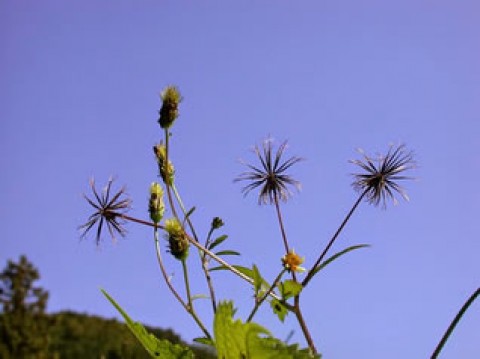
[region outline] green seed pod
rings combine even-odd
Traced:
[[[169,251],[176,259],[180,260],[184,260],[188,257],[189,251],[189,242],[186,234],[177,219],[173,218],[165,221],[165,229],[168,234],[167,238],[169,243]]]
[[[179,115],[178,106],[182,99],[181,94],[175,86],[167,86],[161,94],[161,98],[163,102],[159,114],[160,116],[158,121],[161,127],[165,129],[170,128],[173,123],[178,116]]]
[[[161,142],[153,147],[153,148],[157,161],[160,175],[165,184],[173,185],[174,179],[174,174],[175,170],[173,164],[169,159],[167,166],[166,155],[166,146]]]
[[[151,183],[150,192],[149,209],[150,217],[154,223],[158,223],[162,220],[165,210],[165,205],[163,201],[163,190],[158,182]]]

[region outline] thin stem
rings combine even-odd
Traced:
[[[190,243],[205,254],[209,256],[217,262],[238,276],[251,284],[255,284],[254,283],[253,279],[244,274],[209,250],[196,241],[187,234],[186,238],[187,238]],[[117,216],[130,221],[149,226],[156,228],[164,229],[165,227],[162,225],[151,222],[146,221],[123,214],[117,214]],[[269,295],[276,299],[280,299],[272,293]]]
[[[289,249],[288,242],[286,234],[283,223],[283,221],[280,209],[278,197],[277,193],[275,191],[274,201],[278,220],[282,236],[284,247],[287,254],[289,253]]]
[[[207,284],[209,290],[212,307],[214,314],[216,311],[216,299],[213,285],[212,280],[207,267],[207,261],[204,252],[199,250],[201,261],[202,269],[204,273]],[[190,218],[186,216],[187,212],[179,193],[176,186],[173,183],[172,188],[175,196],[185,217],[192,234],[195,241],[199,242],[197,235],[192,222],[191,222]],[[210,235],[211,231],[209,234]]]
[[[191,304],[191,299],[188,293],[188,298],[189,302],[188,304],[184,301],[176,290],[173,286],[167,273],[161,255],[161,251],[158,238],[158,231],[156,227],[154,231],[155,247],[158,261],[162,274],[167,285],[170,290],[175,297],[184,308],[192,317],[203,332],[207,338],[212,339],[210,334],[200,319],[193,310]],[[189,293],[189,291],[186,292]]]
[[[172,174],[169,173],[170,168],[169,167],[169,134],[168,129],[165,129],[165,158],[166,156],[165,163],[165,183],[167,191],[167,195],[170,206],[173,216],[179,220],[175,207],[172,196],[171,191],[170,179]]]
[[[447,329],[432,355],[430,359],[436,359],[443,348],[446,342],[455,328],[458,323],[463,316],[466,311],[469,307],[480,294],[480,286],[467,300],[461,308]]]
[[[281,232],[285,250],[287,255],[288,254],[290,250],[289,249],[288,241],[286,233],[283,222],[283,220],[280,208],[278,196],[277,192],[275,192],[274,201],[278,220]],[[297,282],[295,271],[292,271],[291,273],[293,281]]]
[[[255,305],[250,314],[246,322],[250,322],[253,318],[259,308],[264,301],[266,299],[276,286],[285,272],[286,270],[287,269],[283,269],[278,275],[275,279],[270,287],[263,295],[260,299],[256,299],[256,301]]]
[[[184,308],[187,312],[188,310],[188,306],[173,286],[167,273],[162,259],[160,246],[158,236],[158,231],[155,227],[154,234],[155,246],[157,258],[161,272],[168,287],[172,293],[179,302]]]
[[[313,340],[307,326],[300,308],[300,301],[299,303],[300,298],[298,294],[294,299],[294,312],[296,316],[308,345],[313,354],[317,354],[317,350],[316,348]]]
[[[339,227],[315,263],[312,267],[308,272],[306,278],[302,281],[302,285],[305,287],[312,278],[315,273],[315,270],[324,258],[327,253],[336,240],[346,224],[368,191],[366,189],[359,197],[348,213]]]
[[[191,295],[187,267],[185,258],[181,260],[182,264],[182,268],[183,272],[184,280],[187,296],[188,305],[191,312],[192,310],[193,312],[193,308]]]

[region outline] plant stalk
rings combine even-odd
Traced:
[[[308,272],[307,275],[302,282],[302,285],[305,287],[309,282],[312,278],[315,273],[315,270],[324,258],[327,253],[334,243],[354,212],[368,191],[366,189],[359,197],[350,210],[337,230],[315,263],[312,267]]]
[[[466,311],[474,301],[480,294],[480,286],[467,300],[461,308],[455,317],[450,324],[437,346],[432,354],[431,359],[436,359],[458,323],[461,319]]]

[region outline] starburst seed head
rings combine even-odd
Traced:
[[[123,224],[119,216],[125,213],[130,209],[131,200],[125,195],[125,190],[123,187],[111,197],[111,187],[114,179],[110,179],[99,195],[95,187],[94,180],[90,180],[90,184],[94,197],[92,199],[84,195],[84,197],[89,204],[94,208],[95,212],[89,217],[87,222],[79,227],[84,232],[80,235],[83,239],[87,234],[96,224],[97,228],[96,235],[95,237],[97,246],[100,242],[104,223],[106,223],[109,233],[113,240],[115,240],[115,233],[119,234],[123,237],[127,233],[123,226]]]
[[[287,141],[283,142],[278,148],[275,154],[273,149],[272,140],[268,139],[263,142],[261,149],[257,144],[253,150],[260,162],[260,166],[255,166],[247,163],[243,163],[252,171],[245,172],[239,175],[234,182],[243,181],[249,181],[250,183],[243,187],[242,192],[246,195],[255,188],[260,188],[258,200],[258,204],[275,204],[278,200],[287,201],[292,194],[288,187],[292,186],[299,190],[301,186],[299,182],[284,172],[292,166],[303,159],[296,157],[291,157],[282,162],[282,156],[287,146]]]
[[[398,202],[394,195],[395,191],[408,201],[409,199],[405,191],[398,183],[398,181],[412,179],[412,177],[403,175],[405,172],[416,167],[413,155],[413,152],[407,150],[403,144],[396,146],[391,146],[386,155],[379,156],[375,158],[370,157],[360,150],[359,152],[363,155],[363,159],[349,161],[357,165],[364,170],[364,173],[353,174],[355,181],[351,184],[356,190],[364,194],[368,202],[376,206],[380,204],[385,208],[387,200],[391,199],[395,205]]]

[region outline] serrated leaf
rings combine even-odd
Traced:
[[[260,334],[269,334],[268,330],[255,323],[243,323],[239,320],[234,321],[233,316],[235,311],[232,302],[221,302],[217,308],[214,320],[214,340],[218,358],[227,359],[252,358],[249,352],[249,339]]]
[[[240,255],[240,253],[236,251],[232,250],[222,250],[224,251],[220,251],[215,253],[217,256],[224,255]]]
[[[270,301],[270,305],[273,310],[274,314],[277,315],[277,316],[281,322],[283,322],[288,313],[288,308],[280,301],[276,299],[273,299]]]
[[[288,345],[277,339],[272,337],[267,329],[255,323],[244,323],[239,320],[233,320],[234,311],[232,302],[221,302],[217,308],[214,320],[214,342],[218,358],[227,359],[320,359],[320,355],[315,356],[311,355],[309,349],[299,349],[298,344]]]
[[[220,244],[228,238],[228,235],[223,235],[217,238],[211,243],[207,249],[211,250]]]
[[[173,344],[167,340],[160,340],[152,334],[148,333],[142,324],[137,322],[134,322],[120,306],[105,290],[101,289],[101,291],[110,302],[119,312],[125,320],[127,326],[149,354],[152,358],[173,359],[194,359],[194,354],[190,349],[177,344]]]
[[[316,274],[321,270],[325,268],[328,264],[332,263],[335,260],[347,253],[354,250],[371,246],[367,244],[360,244],[358,245],[354,245],[347,248],[333,255],[324,261],[316,268],[315,269],[312,276]]]
[[[288,299],[293,297],[299,294],[303,288],[303,287],[300,283],[293,280],[285,280],[284,282],[280,282],[278,286],[283,299]]]

